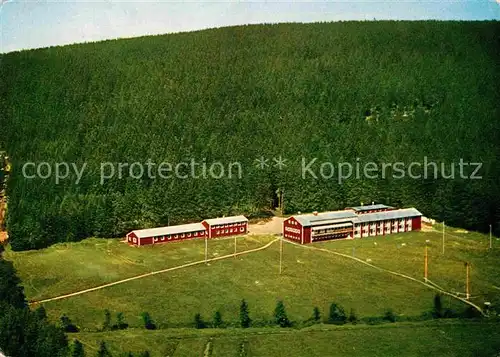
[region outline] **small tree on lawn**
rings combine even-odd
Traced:
[[[328,321],[328,323],[333,324],[345,324],[347,318],[344,310],[340,305],[333,303],[332,303],[330,307]]]
[[[321,318],[321,316],[320,311],[318,307],[314,307],[313,312],[313,321],[317,323],[319,323]]]
[[[283,301],[279,300],[281,301],[278,301],[274,312],[275,323],[281,327],[289,327],[292,325],[291,324],[287,316],[285,308]]]
[[[102,328],[103,331],[106,331],[111,329],[111,315],[110,311],[106,309],[104,312],[104,320]]]
[[[60,318],[61,324],[62,327],[65,332],[71,333],[78,332],[78,329],[71,321],[67,316],[63,314]]]
[[[140,356],[141,357],[150,357],[150,352],[146,350],[147,351],[142,352]]]
[[[217,310],[214,314],[213,322],[213,326],[216,328],[219,328],[223,326],[223,322],[222,317],[220,311]]]
[[[251,320],[249,316],[249,310],[248,305],[244,299],[241,301],[240,308],[240,323],[242,328],[246,328],[250,327],[251,323]]]
[[[85,357],[84,348],[81,342],[76,339],[75,339],[73,343],[72,351],[71,353],[71,357]]]
[[[349,315],[348,320],[350,323],[355,324],[358,322],[358,319],[354,309],[352,308],[351,307]]]
[[[396,321],[396,317],[392,309],[389,309],[385,311],[383,319],[390,322],[394,322]]]
[[[433,303],[434,301],[433,316],[435,318],[441,318],[443,315],[443,310],[441,296],[439,293],[435,295],[434,298]]]
[[[142,316],[143,321],[145,328],[149,330],[153,330],[156,329],[156,326],[149,313],[147,312],[143,312],[141,316]]]
[[[129,326],[128,325],[124,320],[124,315],[122,312],[118,312],[116,317],[117,321],[117,323],[116,327],[121,330],[121,329],[125,329]]]
[[[34,312],[35,312],[35,316],[40,320],[45,320],[47,317],[46,311],[44,307],[43,306],[39,306]]]
[[[97,357],[110,357],[112,356],[110,352],[108,350],[105,342],[101,340],[99,348],[97,352]]]
[[[202,329],[206,327],[204,322],[202,318],[200,313],[196,313],[194,318],[195,324],[195,328],[200,329]]]

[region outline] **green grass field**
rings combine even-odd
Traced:
[[[389,307],[402,317],[415,317],[431,310],[434,291],[420,284],[369,267],[353,260],[320,251],[288,244],[284,244],[284,268],[282,276],[278,272],[279,246],[277,242],[265,250],[238,257],[152,276],[66,299],[44,303],[50,318],[56,320],[65,312],[83,331],[94,331],[101,327],[105,308],[114,313],[123,312],[131,327],[141,327],[140,313],[148,311],[160,327],[188,326],[192,323],[194,314],[200,312],[206,320],[210,320],[216,310],[220,310],[225,321],[232,323],[237,321],[240,300],[244,298],[249,302],[252,320],[262,323],[270,319],[277,300],[284,299],[291,320],[302,321],[311,317],[313,307],[318,306],[325,314],[331,301],[338,302],[348,310],[353,307],[359,317],[380,316]],[[203,259],[204,241],[190,241],[153,247],[133,248],[115,240],[90,239],[79,243],[59,244],[43,250],[17,253],[7,251],[5,257],[13,261],[24,283],[29,300],[55,296],[144,273]],[[500,281],[499,268],[493,263],[498,260],[498,250],[489,251],[484,236],[471,233],[463,238],[447,237],[447,251],[443,259],[440,249],[440,234],[431,232],[416,232],[384,237],[326,242],[312,245],[370,260],[373,264],[422,279],[424,242],[429,239],[430,279],[450,291],[464,292],[465,271],[463,264],[464,258],[472,262],[472,300],[480,305],[487,299],[493,300],[498,296]],[[209,257],[232,254],[234,240],[209,241]],[[238,251],[259,247],[273,240],[270,236],[249,236],[239,239]],[[465,308],[463,304],[447,296],[444,304],[458,310]]]
[[[500,350],[500,331],[498,324],[457,321],[428,321],[417,323],[401,323],[372,326],[360,325],[347,325],[339,327],[324,325],[319,325],[300,330],[266,329],[188,330],[178,329],[155,331],[135,330],[107,333],[80,333],[69,336],[79,339],[84,345],[88,355],[94,355],[101,340],[107,341],[108,347],[114,355],[124,351],[140,352],[148,349],[153,357],[180,357],[203,356],[207,343],[211,343],[211,357],[257,356],[262,357],[294,357],[371,356],[387,357],[392,356],[460,356],[465,357],[496,356]],[[245,354],[240,354],[242,344],[245,349]]]

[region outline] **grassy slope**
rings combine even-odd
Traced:
[[[312,306],[319,306],[324,313],[330,302],[337,301],[348,309],[352,307],[361,317],[379,315],[388,307],[403,315],[418,315],[431,309],[434,292],[421,285],[373,269],[351,260],[322,252],[287,244],[284,250],[285,269],[282,276],[278,276],[278,243],[268,249],[239,258],[216,262],[207,267],[198,266],[146,278],[75,297],[44,304],[51,318],[56,319],[63,313],[68,314],[81,328],[93,330],[99,327],[103,319],[103,310],[107,308],[114,312],[123,312],[131,326],[140,326],[140,312],[149,311],[160,326],[188,325],[197,311],[208,320],[216,309],[220,309],[226,321],[237,320],[239,300],[245,297],[250,303],[251,315],[254,320],[269,320],[277,298],[284,298],[290,317],[295,320],[304,320],[311,316]],[[29,298],[60,294],[139,273],[201,259],[203,242],[191,242],[151,248],[131,248],[116,242],[109,243],[111,253],[97,247],[105,242],[100,240],[88,240],[84,242],[64,245],[66,249],[61,251],[59,245],[40,251],[19,253],[7,252],[6,257],[13,260],[26,287]],[[352,254],[352,245],[356,246],[355,256],[372,259],[372,263],[418,278],[422,277],[422,254],[424,241],[430,239],[431,279],[447,288],[463,292],[463,261],[464,257],[473,262],[472,288],[473,294],[497,294],[494,286],[500,286],[498,270],[492,263],[499,253],[488,253],[482,235],[474,235],[460,244],[449,237],[446,259],[441,259],[435,251],[441,236],[435,233],[409,233],[377,239],[377,245],[370,239],[319,243],[315,246]],[[210,254],[214,254],[214,244],[219,254],[232,251],[232,240],[211,242]],[[246,244],[249,248],[264,244],[271,237],[248,237],[238,245]],[[487,295],[481,295],[473,300],[481,304]],[[406,242],[406,246],[400,247],[401,242]],[[141,265],[134,264],[142,259]]]
[[[303,330],[254,329],[246,330],[207,330],[203,331],[189,330],[150,331],[140,330],[129,330],[124,332],[102,333],[81,333],[70,336],[77,338],[84,343],[87,352],[93,353],[101,340],[106,340],[112,352],[125,351],[139,352],[148,349],[153,357],[166,356],[176,357],[187,356],[201,356],[208,341],[212,341],[212,357],[227,357],[238,356],[240,345],[244,344],[247,352],[246,357],[255,356],[317,357],[332,356],[420,356],[425,354],[435,356],[494,356],[500,348],[500,330],[496,324],[465,322],[427,322],[425,323],[403,323],[369,326],[362,325],[337,327],[329,326],[316,326]]]

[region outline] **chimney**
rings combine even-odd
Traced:
[[[315,210],[313,213],[314,216],[317,216],[318,214],[317,210],[316,212]]]

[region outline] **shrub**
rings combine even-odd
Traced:
[[[387,321],[392,322],[392,323],[396,321],[396,317],[392,309],[387,309],[384,314],[383,319],[383,320]]]

